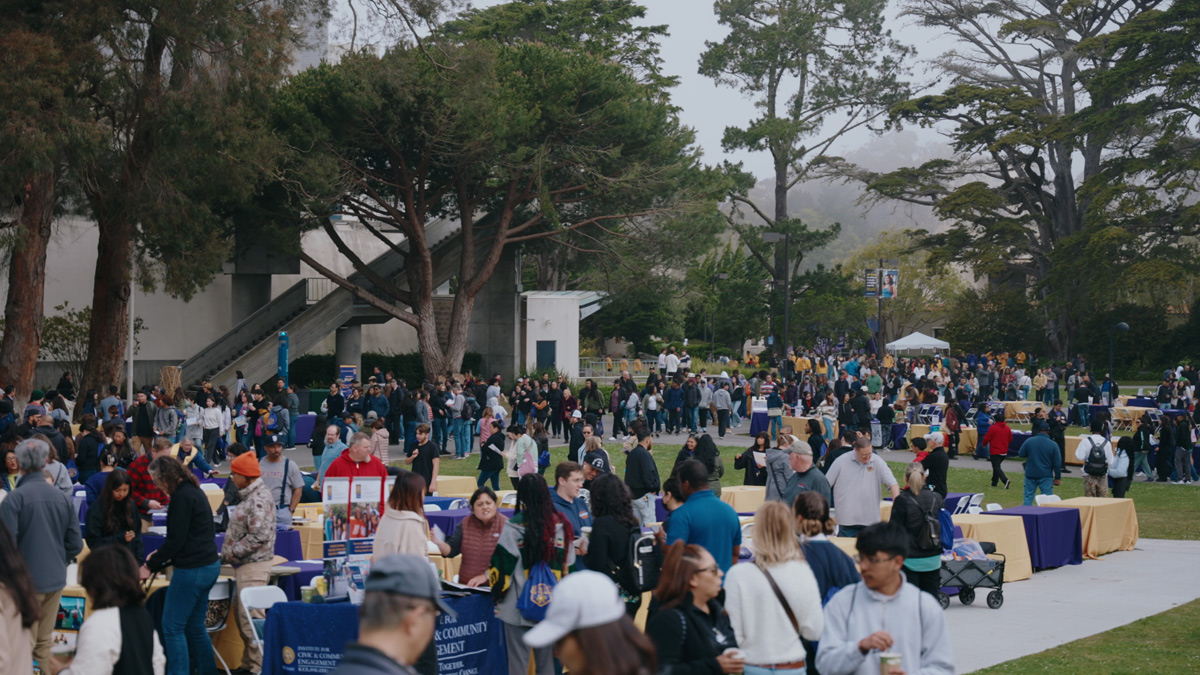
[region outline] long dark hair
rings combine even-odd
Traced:
[[[760,448],[759,441],[762,441],[761,450],[765,451],[771,448],[772,441],[769,433],[764,431],[758,433],[755,437],[753,445],[749,449],[750,451],[759,450]]]
[[[626,616],[622,616],[619,620],[598,626],[578,629],[571,633],[586,656],[584,670],[575,675],[648,675],[658,672],[656,652],[652,641]]]
[[[553,556],[556,524],[561,523],[564,529],[565,542],[571,542],[574,537],[572,526],[557,510],[553,505],[547,485],[543,477],[537,474],[522,476],[518,484],[516,513],[523,514],[525,535],[521,548],[523,556],[529,563],[526,569],[538,561],[550,562]]]
[[[709,434],[704,434],[698,438],[694,458],[704,464],[710,475],[716,473],[716,463],[719,452],[712,438]]]
[[[416,473],[402,470],[397,477],[387,501],[387,506],[396,511],[412,511],[424,516],[423,505],[426,489],[424,477]]]
[[[667,549],[658,585],[654,592],[654,596],[660,603],[660,610],[670,609],[680,604],[690,593],[690,580],[700,569],[700,563],[706,550],[698,545],[677,541]]]
[[[122,486],[129,486],[132,492],[131,479],[127,472],[120,468],[115,468],[109,474],[104,484],[100,497],[100,506],[104,515],[105,525],[113,532],[125,531],[138,529],[138,524],[134,522],[133,509],[129,508],[132,493],[127,496],[125,505],[118,511],[116,501],[113,497],[113,493]]]
[[[138,565],[128,547],[116,545],[104,545],[91,552],[79,566],[80,583],[94,603],[94,609],[133,607],[140,605],[145,598],[137,575]]]
[[[153,459],[148,468],[152,477],[168,495],[173,495],[180,485],[187,481],[198,487],[200,483],[192,472],[182,465],[176,457],[168,455]]]
[[[591,502],[593,514],[596,518],[607,516],[611,517],[621,524],[631,528],[640,526],[640,520],[633,514],[631,493],[623,481],[615,475],[610,473],[606,473],[599,476],[591,483]]]
[[[0,520],[0,581],[0,591],[7,590],[12,596],[21,618],[21,627],[30,628],[39,620],[40,607],[35,594],[31,578],[22,556],[6,525]]]

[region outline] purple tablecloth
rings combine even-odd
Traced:
[[[948,492],[944,502],[944,506],[943,508],[951,513],[955,512],[961,499],[969,499],[973,493],[952,493]]]
[[[435,526],[439,527],[448,539],[451,536],[461,521],[472,514],[470,508],[426,512],[426,519],[431,529]],[[510,517],[515,513],[513,509],[502,508],[498,511],[506,516]]]
[[[1007,455],[1010,457],[1017,456],[1020,448],[1024,443],[1027,440],[1031,437],[1031,433],[1014,431],[1008,448]]]
[[[276,530],[275,554],[285,558],[290,561],[303,559],[303,552],[299,532],[295,530]],[[165,540],[165,536],[152,534],[143,534],[143,541],[144,552],[147,557],[162,546]],[[219,552],[223,544],[225,533],[218,533],[215,538],[216,546]]]
[[[1033,567],[1038,570],[1082,563],[1082,550],[1081,523],[1078,509],[1029,506],[1018,506],[996,511],[989,511],[987,515],[1020,516],[1024,521],[1025,530]]]
[[[287,566],[299,568],[301,571],[297,574],[279,578],[279,585],[285,592],[290,601],[296,601],[301,599],[301,588],[310,584],[313,579],[323,573],[323,561],[317,560],[310,561],[304,560],[302,561],[290,561]]]
[[[769,431],[770,420],[766,412],[754,412],[751,417],[751,422],[749,431],[749,435],[753,437],[759,433]]]
[[[306,414],[297,416],[295,428],[295,441],[297,445],[306,445],[310,442],[312,433],[313,432],[317,415],[313,414]]]

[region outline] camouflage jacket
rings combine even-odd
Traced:
[[[237,565],[273,559],[276,533],[276,507],[271,490],[257,477],[250,485],[239,491],[240,501],[236,507],[232,507],[228,526],[220,557],[222,563]]]

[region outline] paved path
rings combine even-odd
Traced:
[[[981,588],[973,605],[965,607],[953,597],[946,616],[954,648],[956,673],[966,673],[1060,646],[1065,643],[1106,631],[1173,608],[1200,597],[1200,584],[1190,583],[1200,551],[1200,542],[1141,539],[1134,551],[1113,553],[1100,560],[1085,560],[1083,564],[1037,572],[1030,580],[1004,585],[1004,605],[998,611],[987,608]]]

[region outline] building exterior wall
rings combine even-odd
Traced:
[[[522,364],[526,372],[537,369],[537,341],[552,340],[556,342],[556,369],[572,378],[579,374],[579,301],[576,297],[546,298],[534,294],[524,298],[525,312],[524,350]]]

